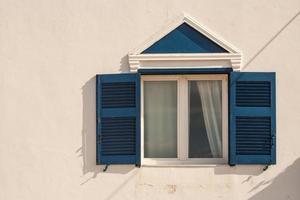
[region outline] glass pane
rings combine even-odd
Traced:
[[[144,84],[144,158],[177,158],[177,81],[145,81]]]
[[[222,81],[216,80],[201,80],[199,81],[189,81],[189,158],[222,158]]]

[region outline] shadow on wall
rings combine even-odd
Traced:
[[[84,184],[90,180],[97,177],[98,173],[103,173],[105,166],[103,165],[96,165],[96,76],[94,76],[83,85],[82,90],[82,100],[83,104],[82,117],[82,146],[76,150],[76,154],[80,157],[82,157],[83,163],[82,172],[84,177],[88,177],[82,184]],[[215,167],[214,166],[215,174],[240,174],[257,175],[263,172],[263,166],[258,166],[252,167],[249,172],[249,167],[245,167],[241,166],[237,167],[230,167],[226,165],[220,165]],[[134,169],[135,165],[110,165],[105,173],[111,173],[126,174]],[[120,65],[119,72],[129,72],[128,56],[124,56],[120,61]]]
[[[105,166],[103,165],[96,165],[96,76],[94,76],[83,85],[82,90],[82,100],[83,104],[82,117],[82,146],[76,150],[76,154],[83,159],[83,166],[82,170],[83,176],[87,175],[87,174],[91,173],[91,176],[81,184],[84,184],[90,180],[97,177],[98,173],[103,173]],[[135,166],[123,165],[114,165],[109,167],[105,173],[112,173],[125,174],[132,170]],[[124,72],[129,71],[128,56],[124,56],[120,62],[120,66],[119,71]]]
[[[130,70],[128,59],[128,55],[125,56],[121,58],[119,72],[129,72]]]
[[[266,167],[263,165],[250,165],[252,166],[246,165],[238,165],[231,167],[228,165],[216,165],[218,166],[214,167],[214,173],[217,175],[233,174],[236,175],[242,175],[257,176],[264,172],[264,170],[262,170]]]
[[[83,104],[82,117],[83,122],[82,127],[82,145],[76,152],[80,158],[82,156],[83,163],[82,172],[84,177],[88,178],[81,184],[84,184],[90,180],[97,177],[98,173],[103,173],[105,166],[101,165],[96,165],[96,77],[94,76],[83,85],[82,90],[82,100]],[[252,176],[256,176],[262,173],[264,166],[260,165],[253,165],[250,167],[246,165],[238,165],[234,167],[230,167],[227,165],[218,165],[213,167],[216,175],[228,174],[243,175],[249,175],[249,180]],[[105,173],[111,173],[126,174],[132,170],[136,167],[132,165],[110,165]],[[119,71],[124,72],[129,72],[128,56],[124,56],[120,62]],[[299,172],[299,161],[294,165],[298,165]],[[276,182],[277,178],[274,181]]]
[[[298,158],[293,164],[288,167],[280,174],[274,178],[268,181],[263,181],[259,183],[250,190],[249,193],[254,191],[260,187],[265,186],[263,185],[268,185],[268,186],[250,198],[250,200],[265,200],[270,199],[275,200],[292,199],[296,200],[300,199],[300,158]]]

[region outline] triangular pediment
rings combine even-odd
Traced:
[[[208,67],[214,67],[218,66],[225,67],[231,67],[235,70],[239,70],[242,63],[242,53],[235,47],[221,37],[198,22],[186,14],[183,14],[168,24],[166,27],[159,31],[151,37],[140,46],[133,50],[128,54],[128,58],[130,67],[130,71],[134,72],[143,68],[165,68],[184,67],[197,68],[205,66]]]
[[[146,54],[150,53],[155,54],[160,53],[158,54],[165,53],[228,53],[228,51],[219,45],[197,30],[185,22],[176,28],[159,40],[143,51],[142,54]]]
[[[192,53],[239,53],[239,50],[219,36],[204,26],[200,24],[195,20],[186,14],[182,14],[171,23],[163,29],[159,31],[150,38],[143,44],[129,53],[134,55],[143,54],[157,54]]]

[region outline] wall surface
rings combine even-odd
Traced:
[[[161,0],[157,1],[137,0],[13,0],[0,0],[0,180],[0,200],[30,200],[41,199],[45,200],[116,199],[225,199],[235,200],[248,199],[254,200],[275,199],[300,199],[300,136],[299,132],[300,112],[300,86],[299,82],[300,64],[300,0],[253,0],[249,1],[231,0],[226,1],[206,0]],[[183,11],[189,14],[239,48],[243,53],[243,71],[277,71],[277,165],[269,167],[268,171],[263,171],[263,166],[242,166],[230,167],[226,165],[195,167],[158,167],[110,166],[107,172],[103,173],[103,166],[95,166],[95,74],[128,71],[127,53],[142,43]]]

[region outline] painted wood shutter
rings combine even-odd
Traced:
[[[96,141],[97,153],[97,164],[140,164],[140,76],[136,73],[126,73],[122,74],[97,75],[97,85],[96,89],[97,107],[97,137]]]
[[[241,164],[276,164],[276,152],[275,133],[276,125],[275,106],[276,108],[275,99],[275,73],[249,72],[232,72],[230,78],[230,133],[229,137],[230,153],[230,165]]]

